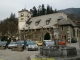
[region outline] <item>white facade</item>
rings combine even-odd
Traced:
[[[23,10],[18,12],[18,29],[21,30],[21,29],[25,24],[28,19],[31,18],[31,15],[27,10],[23,9]]]

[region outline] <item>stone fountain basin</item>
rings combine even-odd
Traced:
[[[75,47],[71,47],[67,46],[64,47],[60,46],[59,49],[55,48],[55,46],[51,47],[41,47],[40,50],[40,55],[50,57],[70,57],[77,56],[77,51]]]

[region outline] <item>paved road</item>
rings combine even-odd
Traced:
[[[31,55],[39,53],[39,51],[30,51],[24,50],[23,52],[13,51],[9,50],[11,49],[8,49],[4,50],[0,50],[0,57],[4,58],[4,60],[27,60],[27,57]]]

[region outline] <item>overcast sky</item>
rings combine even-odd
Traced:
[[[0,0],[0,20],[2,20],[10,16],[11,12],[16,14],[17,17],[18,15],[18,11],[19,11],[24,8],[25,8],[25,5],[27,10],[28,8],[28,10],[34,6],[36,6],[38,9],[38,6],[44,4],[46,6],[48,4],[53,7],[53,11],[55,8],[58,10],[69,8],[80,8],[80,0]]]

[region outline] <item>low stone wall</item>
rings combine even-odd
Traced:
[[[13,46],[11,50],[14,51],[23,51],[23,50],[22,46],[15,46],[14,48]]]
[[[4,46],[0,45],[0,50],[5,50],[6,48]]]
[[[71,47],[65,46],[67,47],[63,47],[59,49],[56,49],[53,47],[48,48],[50,47],[41,47],[40,49],[40,53],[42,56],[53,57],[70,57],[77,56],[77,51],[75,47]]]

